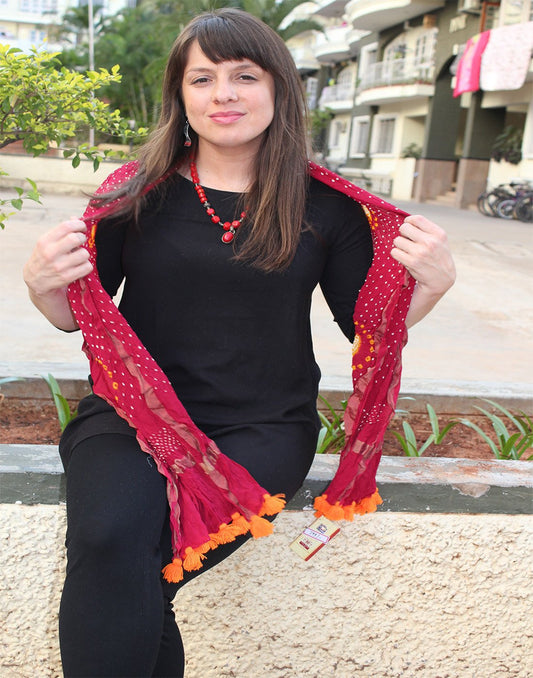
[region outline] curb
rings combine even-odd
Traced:
[[[533,466],[531,462],[513,461],[482,461],[463,459],[385,457],[381,461],[377,475],[377,482],[383,501],[380,511],[424,513],[464,513],[533,514]],[[65,479],[56,445],[0,445],[0,504],[62,504],[65,500]],[[337,469],[339,457],[335,455],[317,455],[305,483],[286,508],[290,510],[312,510],[312,498],[323,493]]]
[[[398,401],[398,407],[413,413],[426,413],[426,404],[431,404],[438,414],[459,414],[466,415],[478,413],[475,406],[483,398],[495,400],[510,410],[533,413],[533,385],[522,384],[482,382],[447,382],[403,380]],[[36,375],[0,384],[0,392],[6,397],[24,400],[50,400],[50,393],[42,375],[53,374],[67,400],[79,400],[90,393],[90,388],[86,377],[72,376],[72,369],[65,365],[45,363],[41,366],[35,363],[26,365],[23,373]],[[320,383],[320,394],[327,399],[335,409],[341,409],[341,402],[350,395],[351,390],[338,380],[325,378]],[[0,362],[0,378],[18,378]]]

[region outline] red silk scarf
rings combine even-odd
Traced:
[[[96,269],[95,233],[99,219],[112,212],[114,204],[100,209],[90,204],[82,217],[87,225],[87,249],[94,267],[92,273],[68,286],[68,298],[84,338],[83,349],[89,359],[94,392],[108,402],[134,428],[141,448],[153,457],[161,474],[166,478],[174,558],[162,571],[167,581],[178,582],[183,578],[183,570],[200,570],[206,552],[249,532],[255,537],[268,535],[274,529],[264,515],[274,515],[284,508],[283,496],[270,496],[243,467],[229,459],[192,421],[163,372],[139,340],[101,284]],[[373,237],[374,259],[354,310],[356,335],[353,347],[353,393],[349,399],[345,413],[346,445],[341,454],[338,471],[324,494],[315,500],[316,515],[324,515],[332,519],[353,518],[354,513],[372,512],[380,501],[375,482],[384,432],[393,414],[400,383],[401,351],[406,339],[405,320],[415,282],[403,267],[390,257],[392,242],[407,214],[325,169],[310,162],[310,175],[360,202],[365,209]],[[102,194],[115,189],[137,172],[137,163],[128,163],[111,174],[97,191]]]

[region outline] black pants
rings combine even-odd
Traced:
[[[152,678],[156,677],[179,678],[183,677],[185,660],[182,642],[174,617],[172,601],[180,587],[236,550],[248,538],[242,537],[209,553],[200,572],[185,573],[184,582],[169,585],[161,576],[161,568],[172,559],[165,479],[157,471],[154,461],[141,451],[134,437],[116,434],[101,434],[85,440],[66,453],[62,451],[67,480],[67,571],[61,602],[59,623],[61,652],[64,674],[68,678]],[[272,494],[283,491],[290,499],[303,482],[312,461],[316,443],[316,431],[311,427],[288,425],[229,430],[211,435],[221,450],[246,467],[259,483]]]

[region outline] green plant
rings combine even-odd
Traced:
[[[406,421],[402,422],[402,426],[404,435],[395,431],[391,432],[398,441],[406,456],[416,457],[420,457],[431,444],[440,445],[449,431],[459,422],[455,420],[449,421],[441,430],[437,415],[433,407],[427,402],[426,407],[432,431],[426,440],[419,446],[412,426]],[[405,412],[401,410],[396,410],[396,413]]]
[[[482,399],[503,414],[504,418],[483,408],[476,406],[490,421],[497,438],[497,443],[476,424],[467,419],[461,419],[461,423],[477,432],[489,446],[496,459],[507,459],[520,460],[528,450],[533,450],[533,420],[521,410],[520,415],[513,414],[503,406],[489,399]],[[511,423],[517,430],[509,431],[508,427]],[[526,459],[533,460],[533,452]]]
[[[316,454],[322,454],[327,452],[331,449],[335,454],[344,447],[345,439],[345,435],[343,415],[347,405],[347,400],[341,401],[342,413],[336,411],[332,405],[323,396],[319,395],[319,399],[323,402],[329,412],[329,417],[319,410],[318,415],[322,425],[318,436]]]
[[[62,431],[66,428],[67,424],[76,416],[77,412],[76,410],[72,411],[66,398],[62,395],[60,387],[55,378],[50,374],[46,377],[42,377],[46,383],[51,393],[56,409],[61,430]]]
[[[455,425],[459,423],[457,420],[450,420],[442,430],[440,430],[438,419],[435,411],[433,407],[428,403],[426,407],[431,426],[434,439],[434,444],[439,445],[443,442],[443,440],[446,435]]]
[[[420,158],[422,153],[422,148],[414,142],[409,144],[402,150],[401,155],[402,158],[416,158],[416,159]]]
[[[508,125],[496,138],[492,148],[491,157],[498,162],[504,160],[512,164],[519,164],[522,158],[522,150],[523,134],[522,130],[512,125]]]
[[[434,441],[433,432],[419,448],[414,431],[410,424],[406,421],[402,421],[402,425],[404,435],[398,432],[394,431],[391,432],[398,441],[403,450],[405,455],[411,457],[420,457],[423,453]]]

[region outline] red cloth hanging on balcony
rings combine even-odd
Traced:
[[[454,89],[453,96],[457,97],[466,92],[473,92],[479,90],[480,84],[480,79],[481,59],[484,51],[489,41],[490,31],[486,31],[472,37],[467,41],[466,46],[458,65],[456,76],[456,83]]]

